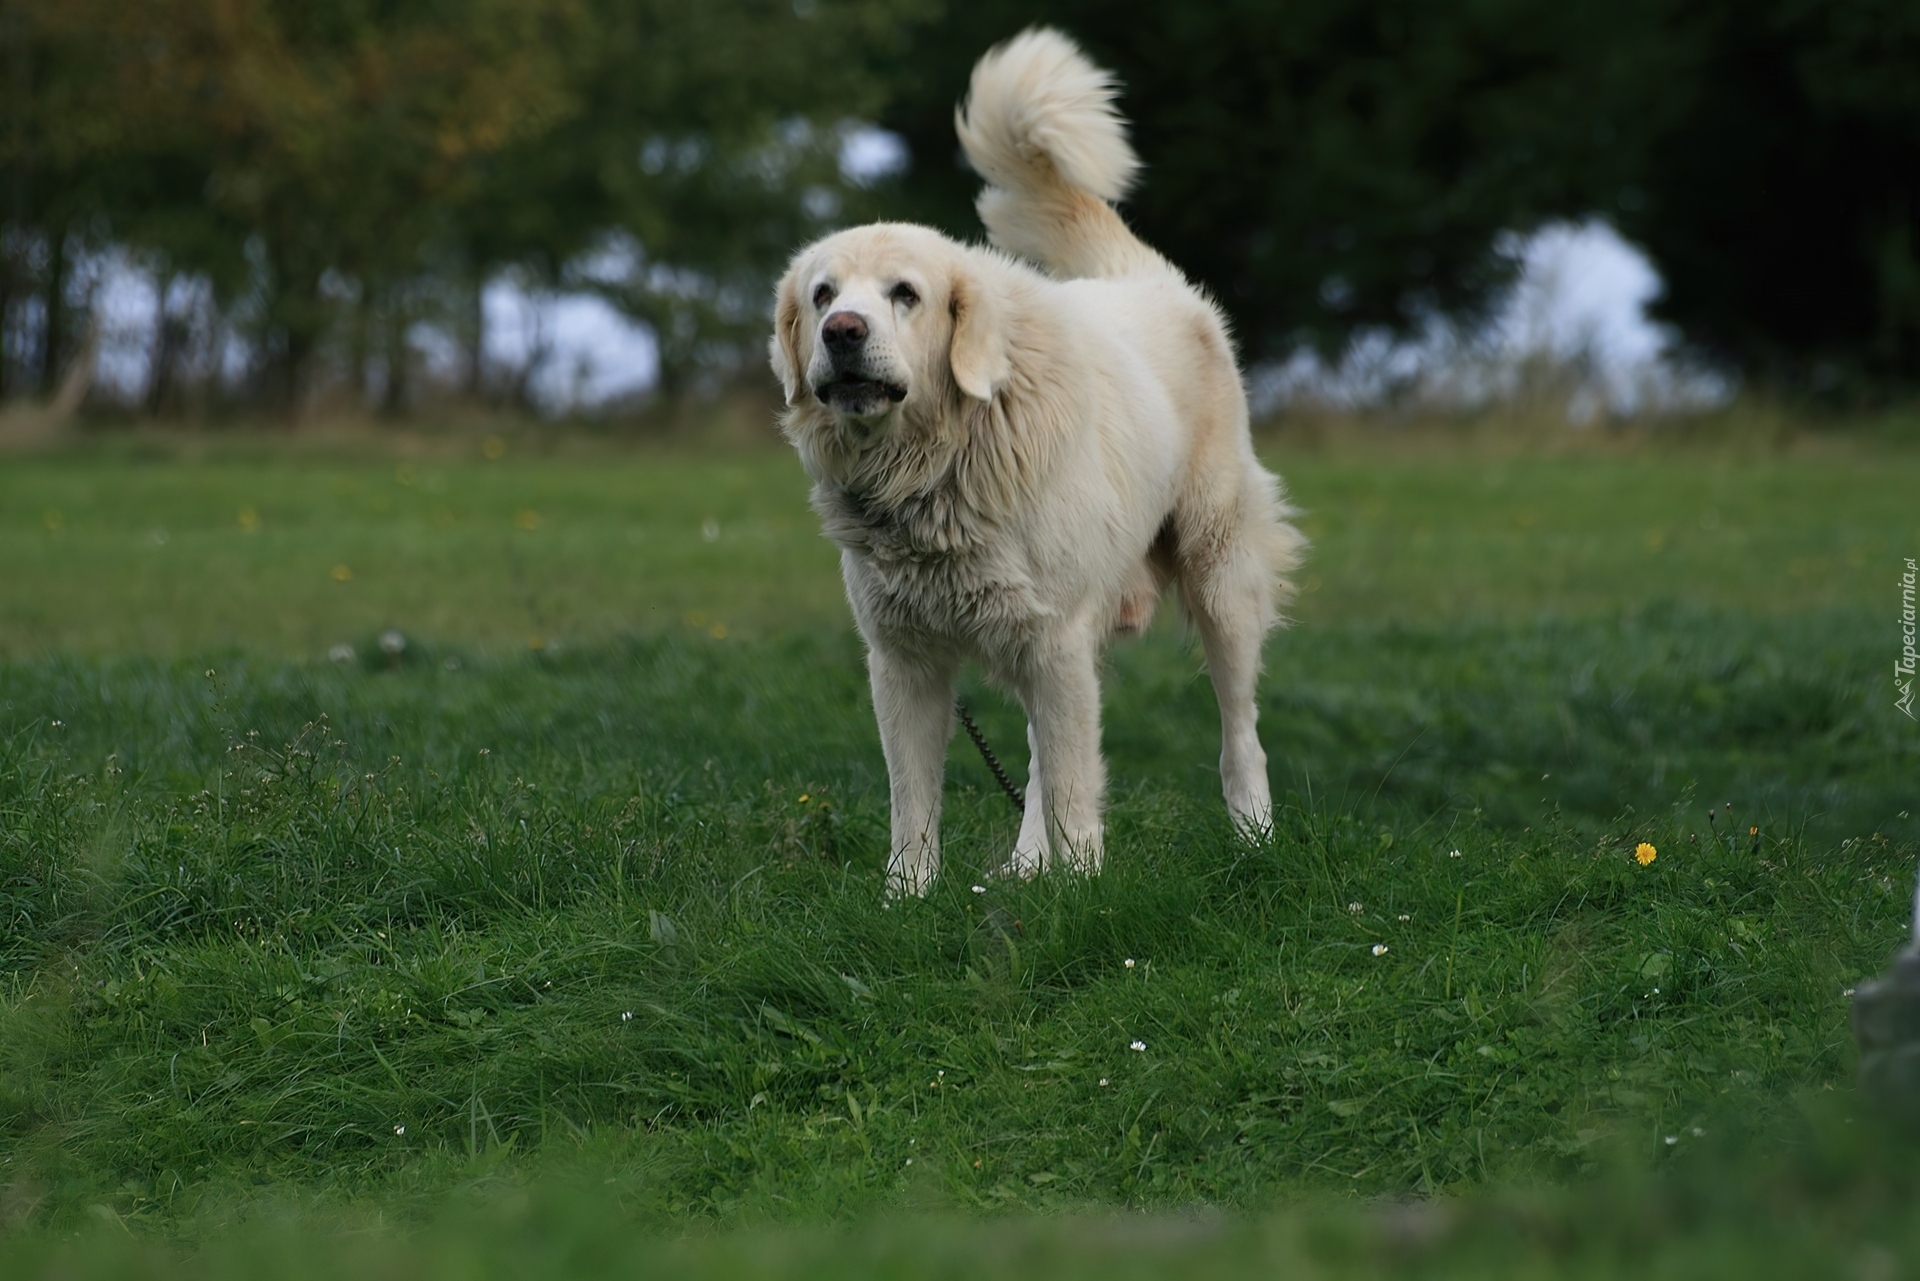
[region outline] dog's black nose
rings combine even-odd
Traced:
[[[858,349],[867,339],[869,331],[867,323],[859,316],[849,311],[840,311],[829,316],[822,326],[822,338],[828,349],[834,353],[845,354]]]

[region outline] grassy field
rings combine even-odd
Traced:
[[[390,625],[461,648],[522,647],[535,638],[582,643],[688,628],[757,636],[845,630],[836,560],[806,506],[804,478],[791,454],[771,449],[713,457],[661,451],[568,458],[498,442],[494,461],[476,443],[415,458],[368,459],[350,448],[302,453],[255,443],[186,462],[154,450],[6,459],[0,473],[0,654],[181,657],[233,648],[274,657],[316,659],[337,642],[364,643]],[[1864,607],[1884,615],[1889,574],[1920,542],[1920,450],[1690,451],[1567,454],[1425,448],[1407,452],[1383,444],[1362,451],[1279,451],[1275,456],[1316,545],[1297,612],[1305,634],[1340,628],[1612,618],[1671,604],[1775,619]]]
[[[1294,629],[1271,644],[1262,713],[1283,814],[1270,841],[1242,843],[1219,812],[1211,693],[1176,624],[1113,653],[1106,697],[1114,791],[1108,874],[974,888],[1013,839],[1014,816],[962,740],[950,758],[949,872],[928,902],[882,907],[885,788],[855,643],[794,462],[780,453],[458,451],[301,453],[252,441],[193,458],[111,447],[0,463],[0,1181],[0,1265],[72,1275],[199,1272],[562,1274],[642,1266],[701,1275],[825,1276],[857,1258],[878,1274],[957,1275],[985,1254],[1034,1276],[1159,1269],[1433,1275],[1801,1273],[1843,1249],[1868,1271],[1916,1259],[1911,1152],[1853,1117],[1845,994],[1900,944],[1920,841],[1920,732],[1893,707],[1898,572],[1920,548],[1920,454],[1900,449],[1274,449],[1317,543]],[[1020,721],[991,690],[970,690],[985,729],[1016,760]]]

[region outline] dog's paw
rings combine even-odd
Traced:
[[[1272,831],[1273,811],[1270,788],[1266,777],[1264,756],[1257,756],[1254,760],[1237,762],[1223,760],[1224,787],[1223,791],[1229,814],[1237,829],[1263,837]]]
[[[1273,830],[1273,812],[1270,800],[1262,799],[1242,805],[1229,805],[1230,818],[1236,831],[1246,840],[1253,843],[1263,842],[1271,837]]]
[[[1088,877],[1098,876],[1104,868],[1104,850],[1103,839],[1097,835],[1075,843],[1069,842],[1056,861],[1060,868],[1074,875]]]
[[[1039,875],[1044,868],[1046,860],[1046,852],[1043,846],[1022,843],[1017,845],[1007,859],[987,875],[992,879],[1011,879],[1030,880]]]
[[[1047,850],[1045,845],[1031,842],[1023,835],[1007,858],[998,864],[984,869],[981,874],[983,880],[990,882],[1015,879],[1022,880],[1032,880],[1044,870],[1047,860]]]
[[[897,857],[890,861],[885,881],[885,896],[890,901],[909,897],[924,898],[930,890],[938,873],[938,861],[917,860],[913,861]]]

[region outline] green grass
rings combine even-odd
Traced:
[[[1015,818],[963,742],[950,757],[949,872],[928,902],[882,907],[885,791],[858,655],[794,465],[782,455],[477,462],[41,457],[0,474],[0,1150],[15,1267],[123,1275],[189,1253],[209,1276],[273,1268],[558,1274],[626,1264],[718,1275],[814,1276],[857,1256],[878,1272],[945,1274],[984,1251],[1032,1274],[1155,1267],[1170,1251],[1200,1270],[1498,1275],[1759,1260],[1782,1270],[1865,1236],[1905,1253],[1911,1152],[1858,1145],[1844,991],[1879,970],[1902,937],[1916,853],[1920,735],[1891,705],[1893,576],[1913,547],[1920,464],[1902,452],[1780,456],[1646,451],[1618,456],[1315,453],[1282,462],[1318,542],[1298,627],[1271,645],[1262,717],[1284,806],[1273,839],[1249,846],[1229,832],[1217,799],[1216,728],[1199,662],[1172,625],[1113,653],[1106,705],[1114,790],[1107,874],[971,889],[1011,842]],[[1019,719],[993,694],[975,693],[988,734],[1018,760]],[[1364,1197],[1440,1196],[1412,1227]],[[1055,1225],[971,1221],[1017,1209],[1068,1215]],[[919,1226],[824,1227],[910,1212]],[[375,641],[391,625],[410,638],[398,657]]]
[[[474,1161],[461,1188],[403,1234],[385,1213],[331,1214],[283,1202],[257,1210],[244,1223],[205,1228],[192,1246],[158,1242],[101,1214],[98,1230],[63,1240],[44,1232],[0,1246],[15,1273],[62,1277],[567,1277],[621,1275],[786,1279],[858,1276],[933,1278],[1229,1278],[1270,1276],[1503,1278],[1644,1276],[1659,1279],[1898,1276],[1919,1247],[1910,1149],[1831,1107],[1815,1106],[1781,1134],[1709,1140],[1650,1174],[1624,1159],[1572,1187],[1508,1187],[1457,1198],[1368,1201],[1309,1195],[1275,1211],[1224,1214],[1210,1207],[1142,1214],[1088,1212],[986,1218],[920,1209],[854,1225],[756,1224],[713,1233],[697,1226],[674,1236],[639,1229],[629,1197],[644,1177],[615,1153],[593,1144],[563,1162],[545,1161],[529,1178],[502,1177],[499,1161]]]
[[[683,628],[766,635],[845,628],[836,558],[806,507],[804,478],[790,454],[768,450],[716,459],[661,452],[578,459],[446,457],[376,462],[229,451],[198,462],[70,454],[7,460],[0,482],[0,655],[190,656],[233,646],[257,654],[318,659],[334,643],[366,642],[388,625],[463,647],[524,646],[532,637],[582,643]],[[1920,454],[1876,451],[1775,454],[1683,452],[1539,456],[1425,449],[1401,457],[1384,449],[1363,453],[1274,451],[1316,546],[1296,614],[1305,628],[1611,617],[1667,602],[1774,618],[1844,608],[1886,610],[1889,577],[1920,542]]]

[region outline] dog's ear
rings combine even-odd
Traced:
[[[804,317],[798,296],[799,271],[797,262],[786,274],[777,288],[773,332],[769,342],[769,356],[772,369],[782,386],[786,404],[792,407],[802,395],[805,370],[800,350]]]
[[[949,360],[954,382],[965,395],[984,402],[991,401],[996,391],[1003,387],[1011,372],[1011,361],[1002,320],[985,285],[967,269],[958,267],[955,272],[949,296],[952,331]]]

